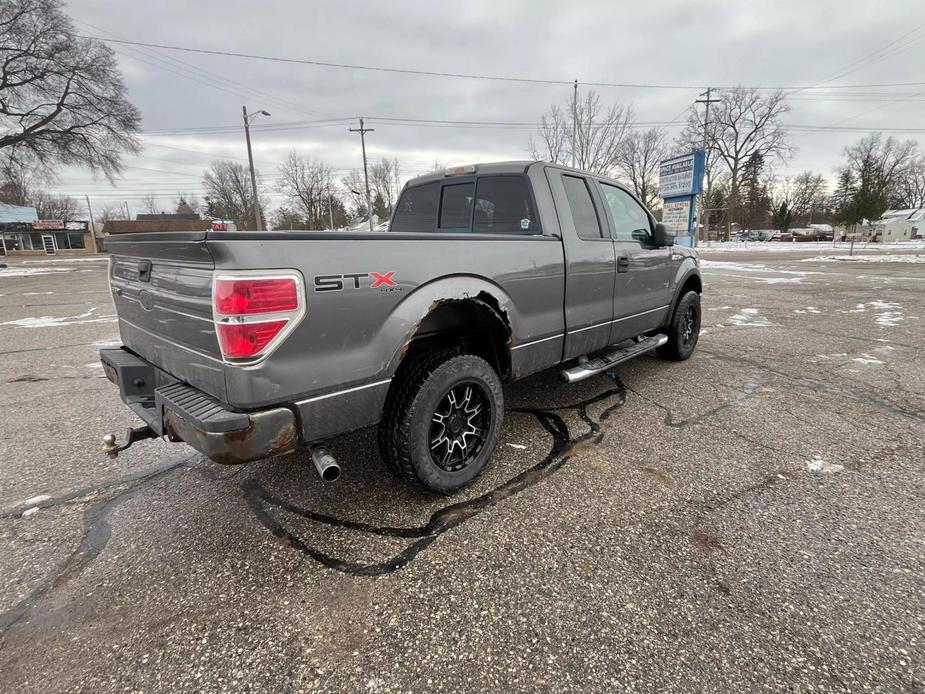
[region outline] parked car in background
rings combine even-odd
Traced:
[[[788,231],[775,230],[771,235],[770,241],[777,242],[793,242],[793,234]]]

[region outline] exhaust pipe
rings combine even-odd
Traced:
[[[333,482],[339,479],[341,471],[339,464],[327,448],[323,447],[316,447],[311,449],[311,455],[312,461],[318,473],[323,481],[328,482]]]

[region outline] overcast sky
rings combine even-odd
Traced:
[[[774,3],[737,0],[725,2],[571,2],[475,0],[464,2],[385,2],[367,0],[333,3],[282,1],[163,0],[148,3],[74,0],[66,7],[80,33],[170,45],[358,65],[538,79],[687,86],[681,89],[599,87],[604,102],[632,103],[640,122],[678,120],[705,85],[780,87],[861,85],[925,81],[925,10],[920,2],[781,0]],[[267,188],[272,192],[276,165],[292,148],[345,172],[361,165],[359,136],[347,132],[348,123],[320,124],[305,121],[367,117],[369,157],[398,157],[406,177],[427,171],[437,159],[444,165],[526,157],[530,127],[430,127],[382,122],[377,117],[516,123],[535,123],[549,104],[571,99],[571,86],[423,76],[253,60],[110,44],[116,51],[132,101],[142,110],[145,149],[114,187],[83,172],[65,172],[57,189],[75,195],[89,194],[96,207],[128,200],[134,211],[145,191],[174,198],[178,191],[202,196],[201,173],[215,157],[247,159],[241,123],[241,105],[272,112],[253,133],[254,155]],[[811,168],[831,177],[844,147],[872,129],[924,129],[925,84],[907,87],[812,89],[793,96],[787,124],[860,128],[864,132],[792,131],[795,158],[776,167],[785,175]],[[925,140],[925,133],[897,133],[898,137]],[[851,68],[843,77],[819,84]],[[672,137],[680,126],[667,126]]]

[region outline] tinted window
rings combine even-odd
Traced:
[[[585,179],[573,176],[563,175],[562,178],[575,227],[579,237],[586,239],[600,239],[602,236],[599,222],[588,186]]]
[[[436,226],[438,199],[440,192],[440,184],[435,182],[407,189],[402,195],[390,226],[390,231],[397,232],[433,232]]]
[[[464,228],[468,231],[470,220],[470,213],[474,189],[474,183],[466,183],[462,184],[448,185],[443,187],[439,227],[444,229],[449,228]]]
[[[614,223],[614,237],[621,241],[648,241],[651,232],[650,223],[648,215],[641,205],[626,192],[612,185],[602,184],[602,189]]]
[[[473,231],[479,233],[520,233],[537,234],[541,232],[532,206],[529,189],[526,180],[519,176],[490,176],[478,178],[476,202],[474,213]]]

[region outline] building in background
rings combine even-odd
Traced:
[[[888,210],[877,220],[873,224],[872,233],[874,240],[883,242],[908,240],[925,237],[925,208],[917,209]]]
[[[15,206],[0,203],[0,255],[54,255],[59,253],[90,252],[94,250],[89,223],[85,221],[39,220],[35,208]]]

